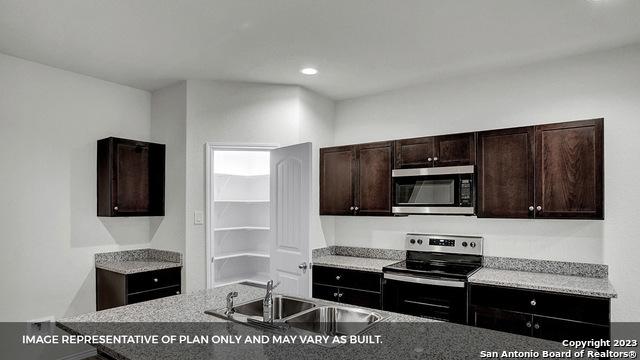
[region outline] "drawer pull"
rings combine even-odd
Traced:
[[[527,322],[526,325],[527,328],[531,328],[532,325],[531,322]]]
[[[341,277],[342,276],[338,275],[334,278],[339,281],[341,278]]]
[[[338,296],[340,299],[343,295],[343,293],[339,293]]]
[[[176,291],[176,295],[179,295],[181,292],[180,291]]]
[[[538,330],[539,328],[540,330],[540,325],[536,323],[535,325],[534,323],[534,329]]]
[[[536,300],[534,298],[533,301],[532,299],[530,303],[531,305],[532,306],[536,306],[537,304]]]
[[[335,297],[338,297],[338,293],[333,293],[334,298]]]
[[[153,278],[153,282],[157,283],[159,280],[158,278]]]

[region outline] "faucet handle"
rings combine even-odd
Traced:
[[[272,289],[274,289],[281,284],[281,281],[278,281],[274,286],[273,284]]]
[[[238,292],[234,291],[233,292],[229,292],[226,297],[227,297],[228,300],[234,298],[238,296]]]

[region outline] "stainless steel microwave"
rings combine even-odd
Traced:
[[[473,165],[463,166],[440,167],[409,169],[399,169],[393,170],[392,174],[394,185],[394,203],[392,209],[393,214],[442,214],[471,215],[475,214],[475,169]]]

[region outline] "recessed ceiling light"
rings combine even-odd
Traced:
[[[318,70],[314,68],[308,67],[300,70],[301,73],[305,75],[316,75],[318,72]]]

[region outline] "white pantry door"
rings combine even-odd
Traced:
[[[270,156],[270,204],[271,208],[270,215],[270,274],[275,282],[280,281],[281,283],[276,291],[291,295],[308,297],[310,293],[310,272],[307,267],[309,262],[309,221],[311,201],[311,155],[312,147],[310,142],[295,145],[272,150]]]

